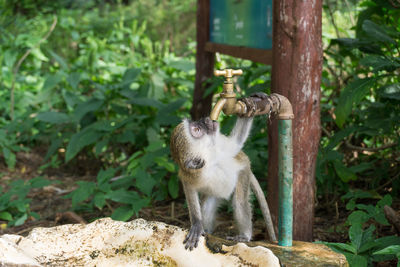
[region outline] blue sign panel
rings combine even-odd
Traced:
[[[272,0],[210,0],[210,41],[214,43],[224,44],[228,45],[262,49],[272,49]]]

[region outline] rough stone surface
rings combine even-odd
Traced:
[[[278,258],[268,249],[262,246],[250,247],[242,243],[231,246],[222,245],[221,253],[210,252],[205,243],[205,239],[201,238],[198,248],[191,251],[185,250],[182,243],[187,231],[177,227],[157,222],[150,222],[140,219],[125,223],[105,218],[86,225],[65,225],[49,228],[36,228],[26,237],[14,235],[4,235],[0,237],[0,266],[191,266],[280,266]]]

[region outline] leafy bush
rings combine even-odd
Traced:
[[[344,199],[350,199],[345,208],[353,211],[347,218],[346,224],[350,226],[349,231],[350,244],[338,243],[325,243],[334,250],[345,255],[351,267],[352,266],[370,266],[374,262],[378,262],[395,259],[398,253],[397,249],[400,244],[400,238],[396,236],[389,236],[378,238],[377,239],[374,233],[376,229],[376,225],[389,225],[389,224],[384,215],[383,208],[386,205],[390,206],[392,203],[392,199],[390,195],[386,195],[381,199],[377,203],[375,206],[370,204],[357,204],[357,200],[372,198],[373,196],[371,193],[359,191],[351,192],[342,197]],[[370,226],[366,228],[367,224]]]
[[[41,177],[36,177],[27,182],[20,179],[13,181],[9,184],[7,189],[0,186],[0,220],[8,221],[8,226],[17,226],[21,225],[31,216],[36,219],[39,219],[40,216],[36,213],[30,211],[30,203],[31,199],[26,197],[32,188],[38,188],[49,185],[51,182]]]
[[[377,188],[386,181],[395,176],[398,171],[397,163],[399,159],[398,149],[400,144],[399,112],[400,106],[400,84],[398,72],[400,65],[398,54],[400,39],[400,29],[399,25],[400,11],[385,1],[376,0],[374,1],[364,1],[359,5],[363,10],[359,13],[357,23],[355,27],[355,37],[332,39],[325,52],[325,68],[323,72],[323,87],[321,104],[322,110],[322,124],[324,131],[319,152],[316,175],[320,194],[328,196],[332,193],[337,194],[345,193],[351,184],[360,184],[359,176],[363,177],[363,183],[368,187]],[[397,195],[400,189],[400,184],[397,179],[392,179],[392,194]],[[338,193],[337,188],[342,188]]]

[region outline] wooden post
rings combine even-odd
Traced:
[[[213,94],[212,93],[205,97],[204,98],[205,89],[207,88],[206,81],[213,76],[213,71],[215,59],[215,53],[206,51],[205,48],[206,44],[209,39],[209,30],[210,26],[209,21],[209,14],[210,4],[209,0],[197,0],[197,31],[196,36],[197,40],[196,63],[196,70],[195,85],[193,97],[193,103],[191,111],[191,117],[195,120],[209,115],[211,108]]]
[[[320,135],[320,86],[322,66],[322,43],[321,36],[322,0],[307,1],[287,0],[273,0],[273,54],[272,77],[272,92],[284,95],[290,100],[294,110],[293,131],[293,234],[294,240],[312,241],[313,237],[314,197],[315,193],[315,167]],[[278,204],[278,137],[277,120],[273,120],[269,132],[268,191],[268,200],[271,207],[271,212],[277,224]]]

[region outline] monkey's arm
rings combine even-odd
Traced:
[[[198,194],[191,185],[186,182],[182,181],[183,187],[187,202],[189,210],[189,214],[191,223],[191,227],[184,241],[185,245],[185,249],[192,249],[197,247],[200,236],[205,234],[202,223],[201,216],[201,212],[199,199]]]
[[[230,137],[234,140],[238,150],[241,150],[248,136],[249,135],[253,120],[253,117],[247,118],[242,117],[238,117],[238,118],[234,127],[231,133]]]

